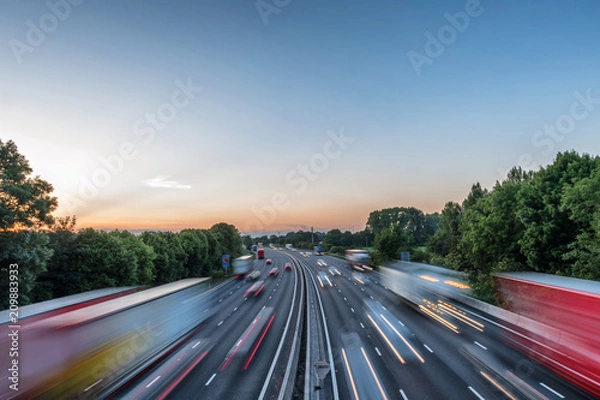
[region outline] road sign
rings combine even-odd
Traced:
[[[317,361],[314,366],[316,370],[317,375],[319,379],[319,381],[323,381],[327,375],[330,371],[330,364],[325,361]]]
[[[224,254],[222,257],[222,264],[223,268],[228,268],[230,265],[230,258],[228,254]]]

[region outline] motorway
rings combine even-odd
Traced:
[[[502,342],[497,322],[446,299],[430,298],[431,307],[421,313],[386,289],[378,272],[355,274],[345,261],[334,257],[311,255],[307,257],[300,256],[299,261],[316,283],[324,307],[335,365],[338,399],[496,399],[513,398],[560,399],[584,399],[589,397],[548,371],[514,351]],[[328,392],[312,398],[334,398],[336,393]],[[317,260],[325,261],[326,266],[318,266]]]
[[[157,362],[134,375],[128,382],[112,394],[113,398],[140,399],[152,398],[159,399],[284,399],[297,398],[325,400],[352,399],[558,399],[585,399],[590,398],[557,376],[511,349],[501,339],[501,322],[445,298],[427,297],[421,309],[405,302],[387,288],[380,274],[374,271],[357,274],[344,260],[329,256],[306,256],[300,252],[266,249],[264,257],[273,259],[273,265],[266,265],[265,260],[255,260],[255,268],[262,272],[257,281],[236,279],[229,280],[211,289],[206,298],[211,300],[206,309],[212,316],[184,338]],[[293,260],[293,271],[284,271],[284,263]],[[274,266],[280,271],[276,276],[267,276]],[[257,282],[265,282],[255,291],[250,290]]]
[[[234,279],[214,288],[212,310],[214,314],[210,319],[158,365],[138,376],[113,397],[118,398],[220,399],[231,398],[248,399],[290,397],[296,372],[296,360],[290,359],[291,355],[299,353],[291,349],[299,347],[299,337],[295,334],[299,329],[301,305],[304,301],[304,289],[301,272],[295,265],[291,271],[284,271],[284,263],[292,260],[281,252],[268,251],[264,260],[255,260],[255,268],[260,271],[264,286],[257,294],[248,292],[255,281]],[[278,276],[266,276],[273,266],[279,268]],[[266,265],[265,260],[271,257],[273,265]]]

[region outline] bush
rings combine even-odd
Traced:
[[[417,262],[430,263],[430,259],[432,258],[431,254],[425,251],[418,249],[411,252],[411,261]]]
[[[220,279],[224,277],[225,277],[225,272],[223,268],[218,268],[220,269],[214,269],[210,271],[210,277],[213,279]]]
[[[341,246],[332,246],[329,250],[328,252],[340,255],[345,255],[345,248]]]
[[[446,257],[441,256],[437,254],[431,254],[428,263],[434,265],[438,266],[442,266],[446,267],[447,265],[445,258]]]

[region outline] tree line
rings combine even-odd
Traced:
[[[58,206],[57,198],[52,196],[53,186],[38,176],[32,177],[32,169],[24,156],[20,154],[14,141],[0,141],[0,255],[1,289],[0,304],[4,310],[8,303],[8,269],[10,264],[18,264],[18,285],[19,304],[23,305],[101,288],[120,286],[154,286],[190,277],[202,277],[222,273],[221,256],[228,253],[232,259],[243,253],[239,230],[234,226],[223,222],[214,225],[209,229],[186,229],[179,232],[146,231],[138,235],[125,231],[106,232],[89,228],[76,230],[76,217],[55,218],[52,214]]]
[[[492,274],[496,273],[526,270],[600,281],[600,158],[570,151],[558,154],[553,163],[536,171],[525,171],[518,167],[511,169],[504,180],[495,184],[491,190],[483,189],[479,183],[473,185],[470,192],[462,203],[448,202],[442,211],[438,230],[428,244],[428,248],[432,263],[443,265],[466,272],[471,285],[479,299],[494,302]]]
[[[420,261],[464,271],[477,298],[494,303],[495,297],[492,276],[498,272],[533,271],[592,280],[600,280],[600,157],[569,151],[557,155],[551,164],[536,171],[526,171],[519,167],[512,168],[502,182],[498,182],[489,190],[476,183],[462,202],[447,201],[441,213],[426,214],[414,207],[394,207],[370,212],[364,231],[353,233],[337,229],[314,234],[327,252],[341,254],[348,248],[365,248],[371,251],[374,261],[379,264],[400,258],[400,251],[410,251],[412,261]],[[264,242],[291,243],[300,248],[311,248],[311,232],[298,231],[281,236],[261,237]]]

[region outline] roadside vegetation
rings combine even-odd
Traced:
[[[8,265],[19,264],[19,300],[21,305],[101,288],[117,286],[152,286],[190,277],[224,277],[220,256],[229,253],[231,260],[245,253],[254,244],[285,246],[288,242],[298,249],[310,249],[319,244],[327,254],[343,256],[346,249],[359,248],[370,250],[375,265],[399,259],[401,252],[409,252],[413,261],[443,266],[465,272],[476,296],[485,301],[494,302],[493,273],[527,270],[600,281],[600,158],[572,151],[558,154],[553,163],[536,171],[524,171],[519,166],[512,169],[504,180],[487,189],[476,183],[462,202],[447,202],[440,213],[427,214],[414,207],[394,207],[370,212],[364,230],[356,232],[333,229],[327,232],[302,231],[256,237],[242,236],[235,226],[223,222],[206,229],[186,229],[179,232],[147,231],[138,235],[125,231],[107,232],[90,228],[76,229],[76,216],[58,217],[52,216],[59,204],[51,184],[34,175],[25,157],[19,153],[14,141],[0,142],[0,267],[1,271],[0,307],[5,310],[8,299]]]

